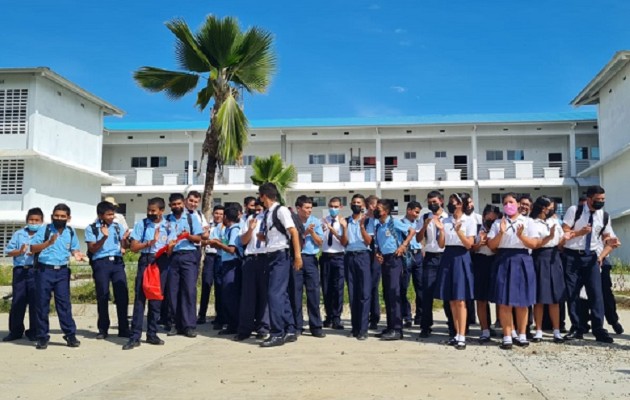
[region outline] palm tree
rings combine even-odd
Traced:
[[[275,154],[267,158],[255,158],[252,164],[253,174],[251,177],[252,183],[259,186],[264,183],[269,182],[275,184],[280,194],[280,204],[284,204],[284,195],[286,191],[296,179],[297,175],[296,168],[292,165],[284,166],[280,155]]]
[[[175,55],[178,66],[182,71],[175,71],[145,66],[134,72],[134,78],[141,87],[152,92],[164,92],[169,99],[177,100],[196,89],[201,79],[201,88],[197,93],[196,105],[202,112],[213,101],[210,117],[210,122],[203,145],[201,163],[206,156],[207,163],[202,206],[202,210],[207,216],[210,212],[212,195],[217,167],[221,169],[224,164],[240,160],[247,139],[248,121],[239,102],[239,91],[242,87],[250,93],[262,93],[266,91],[276,67],[276,57],[272,49],[273,39],[272,34],[256,26],[242,32],[236,18],[226,17],[222,19],[209,15],[197,32],[193,34],[184,20],[174,19],[166,23],[167,28],[176,36]]]

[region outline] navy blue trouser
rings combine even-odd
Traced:
[[[72,315],[70,296],[70,269],[66,267],[58,269],[54,269],[44,264],[39,263],[35,275],[37,299],[37,339],[49,341],[49,322],[50,302],[52,294],[54,293],[55,306],[59,320],[61,329],[65,335],[71,336],[76,334],[76,325]]]
[[[372,288],[371,265],[370,253],[366,251],[360,252],[350,252],[346,253],[346,264],[348,267],[349,276],[352,276],[353,282],[351,297],[351,314],[352,332],[357,335],[367,333],[369,318],[369,312]]]
[[[206,253],[203,264],[203,268],[201,272],[201,288],[200,301],[198,315],[201,318],[205,318],[207,313],[211,291],[214,280],[215,265],[219,256],[215,253]]]
[[[213,323],[219,325],[224,325],[226,321],[223,311],[222,281],[223,277],[223,264],[219,256],[214,266],[214,281],[215,313],[215,318]]]
[[[311,331],[321,329],[322,327],[322,322],[320,310],[320,279],[317,262],[317,259],[315,255],[302,254],[303,265],[302,269],[298,271],[291,269],[291,274],[289,286],[290,299],[297,330],[302,330],[304,325],[302,304],[304,288],[306,288],[307,309],[309,321],[309,327]]]
[[[109,287],[111,282],[113,290],[117,313],[118,323],[118,332],[122,334],[129,332],[129,325],[127,320],[128,314],[129,297],[125,270],[125,266],[121,257],[114,257],[114,260],[110,260],[107,257],[93,260],[92,265],[93,276],[97,301],[97,313],[98,311],[97,325],[98,331],[102,333],[107,333],[110,326],[109,309]]]
[[[340,319],[343,311],[343,299],[344,283],[345,279],[344,255],[343,253],[323,253],[320,257],[320,264],[322,276],[321,284],[324,297],[324,303],[326,315],[326,319],[336,323],[340,323]]]
[[[403,272],[403,261],[402,257],[398,257],[393,254],[383,255],[384,259],[382,266],[382,277],[383,295],[385,303],[387,323],[387,328],[390,330],[402,331],[401,297],[401,286],[400,282]]]
[[[266,270],[268,279],[268,286],[267,297],[269,310],[270,330],[271,337],[282,336],[286,333],[295,333],[295,322],[291,308],[288,291],[288,287],[291,265],[287,250],[280,250],[267,254]]]
[[[565,280],[567,291],[567,299],[570,319],[574,330],[582,330],[585,323],[582,319],[579,310],[579,294],[582,286],[584,286],[587,292],[589,307],[591,311],[592,328],[593,334],[597,335],[607,333],[603,327],[604,317],[604,312],[602,288],[602,282],[600,270],[597,264],[597,256],[594,251],[589,255],[581,254],[576,251],[566,249],[563,253],[563,257],[565,272]]]
[[[37,322],[35,272],[31,265],[26,267],[14,267],[12,273],[12,299],[11,308],[9,316],[9,330],[11,335],[15,337],[20,337],[25,333],[24,319],[27,306],[29,310],[29,335],[35,336],[37,332],[36,327]]]
[[[601,271],[602,284],[602,288],[604,308],[605,318],[609,325],[614,325],[619,322],[619,317],[617,313],[616,302],[612,289],[611,271],[612,265],[607,261],[609,260],[604,260]]]
[[[134,286],[135,294],[133,306],[133,313],[131,325],[132,334],[131,338],[134,340],[140,340],[142,335],[144,314],[145,306],[147,302],[142,286],[144,273],[148,265],[154,261],[154,254],[141,254],[138,264],[138,268]],[[162,300],[149,300],[147,314],[147,337],[153,337],[157,336],[158,328],[158,321],[160,318]],[[160,270],[160,277],[162,293],[165,293],[169,259],[165,254],[157,260],[157,264]]]
[[[265,333],[269,332],[269,316],[267,302],[267,278],[265,274],[265,267],[267,258],[265,254],[253,256],[246,256],[241,269],[241,291],[238,330],[238,334],[248,335],[255,330],[259,333]]]
[[[441,259],[442,253],[434,253],[426,252],[423,262],[423,277],[422,282],[423,286],[422,309],[427,311],[421,315],[421,329],[430,329],[433,325],[433,305],[434,297]],[[447,300],[446,302],[443,302],[443,307],[447,321],[449,335],[454,336],[455,332],[450,304]]]
[[[172,326],[174,322],[176,329],[182,331],[188,328],[196,328],[196,300],[197,289],[196,284],[198,276],[198,254],[196,250],[174,252],[171,258],[168,280],[167,281],[167,299],[169,307],[169,318]]]
[[[422,314],[422,299],[423,287],[422,283],[423,259],[422,253],[419,249],[414,256],[415,262],[411,269],[411,280],[414,288],[415,296],[415,311],[414,320],[419,322],[421,318]],[[409,310],[410,315],[412,310]]]
[[[369,316],[369,322],[377,324],[380,320],[381,310],[379,290],[381,278],[381,266],[376,259],[373,252],[371,250],[370,254],[371,264],[371,296]]]
[[[234,260],[226,261],[222,263],[223,268],[222,269],[223,274],[221,283],[223,300],[223,313],[225,317],[228,330],[236,331],[239,324],[239,313],[241,294],[242,268],[242,262],[239,258]]]
[[[408,288],[411,281],[411,274],[412,266],[405,265],[405,261],[403,257],[402,272],[400,280],[401,304],[401,309],[402,317],[403,321],[410,321],[412,317],[411,314],[411,305],[407,297]]]

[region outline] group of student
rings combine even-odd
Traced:
[[[421,339],[432,335],[434,299],[442,299],[449,329],[449,344],[460,350],[466,348],[466,336],[476,308],[481,328],[480,343],[489,342],[492,334],[489,303],[495,303],[503,337],[500,347],[505,350],[543,340],[544,314],[548,313],[555,343],[581,338],[591,329],[597,341],[613,342],[603,325],[605,316],[617,334],[622,333],[611,290],[609,253],[620,244],[603,209],[606,194],[600,186],[589,187],[580,205],[570,207],[560,222],[554,201],[544,195],[536,199],[507,192],[502,198],[503,208],[487,205],[481,215],[475,213],[472,198],[466,193],[453,193],[445,200],[440,191],[431,191],[426,198],[428,212],[423,214],[420,202],[410,201],[402,218],[392,216],[393,204],[390,200],[356,194],[351,198],[351,215],[343,218],[341,198],[331,197],[325,218],[313,216],[313,199],[299,195],[292,210],[279,204],[279,192],[271,182],[260,185],[258,198],[246,197],[243,204],[235,203],[214,206],[210,222],[197,210],[202,196],[196,192],[170,194],[168,215],[164,198],[149,198],[146,217],[129,230],[119,220],[115,205],[105,200],[97,205],[97,220],[86,229],[85,237],[96,290],[98,315],[96,339],[106,339],[110,325],[108,309],[111,282],[118,316],[118,336],[128,338],[124,351],[140,346],[145,312],[147,307],[146,343],[164,345],[157,329],[163,324],[168,336],[196,337],[196,325],[206,323],[211,290],[214,284],[214,328],[240,342],[255,334],[262,347],[273,347],[296,341],[305,330],[302,299],[305,290],[308,328],[312,337],[325,338],[324,328],[343,330],[344,287],[348,288],[352,336],[359,340],[368,339],[368,330],[377,330],[380,319],[379,287],[382,283],[387,328],[375,335],[383,340],[402,340],[404,329],[419,324]],[[77,260],[85,259],[74,230],[66,225],[70,218],[70,209],[62,203],[53,208],[52,224],[44,224],[41,209],[28,210],[26,227],[15,232],[5,251],[14,259],[12,305],[6,342],[26,336],[44,350],[49,342],[48,313],[52,293],[67,346],[77,347],[76,326],[71,313],[68,260],[71,254]],[[129,296],[122,253],[127,249],[139,253],[132,321],[128,323]],[[142,286],[144,271],[151,263],[158,265],[164,300],[147,300]],[[571,324],[570,332],[562,337],[566,301]],[[415,293],[415,316],[406,294],[411,283]],[[30,329],[25,331],[23,319],[29,304]],[[201,300],[197,310],[197,280],[201,278]],[[325,317],[320,315],[320,292],[323,297]],[[533,318],[536,334],[528,333]],[[586,292],[587,300],[581,300],[581,290]]]

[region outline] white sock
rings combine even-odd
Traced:
[[[542,339],[543,337],[543,331],[541,330],[536,330],[536,332],[535,337],[539,339]]]
[[[559,329],[554,329],[553,332],[553,336],[556,338],[560,338],[562,337]]]
[[[516,330],[512,330],[512,334],[511,332],[512,338],[518,338],[518,334],[517,334]]]
[[[510,336],[504,336],[503,338],[503,342],[506,343],[512,343],[512,337]]]
[[[519,334],[518,339],[522,342],[526,342],[527,340],[526,334]]]
[[[490,337],[490,333],[489,329],[485,329],[481,331],[483,332],[482,333],[481,336],[484,337]]]
[[[465,335],[458,335],[458,342],[465,342],[466,338],[465,339]]]

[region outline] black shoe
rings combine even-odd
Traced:
[[[458,342],[454,337],[448,340],[447,345],[451,346],[455,346]]]
[[[389,329],[385,329],[381,331],[382,332],[376,334],[375,337],[380,338],[382,338],[384,334],[385,335],[390,334],[388,333],[392,331]]]
[[[196,319],[196,324],[201,325],[206,324],[207,320],[206,317],[198,317],[197,321]]]
[[[460,350],[465,350],[466,348],[466,343],[464,342],[458,341],[454,346],[455,349]]]
[[[27,334],[26,336],[29,341],[33,342],[37,341],[37,336],[34,334]]]
[[[178,332],[175,326],[171,326],[167,333],[167,336],[174,336],[178,334]]]
[[[269,347],[273,347],[280,346],[284,345],[284,337],[282,336],[273,336],[264,341],[260,343],[260,346],[265,348]]]
[[[284,336],[284,342],[287,343],[296,342],[298,338],[298,335],[295,333],[286,333]]]
[[[120,331],[117,335],[118,337],[123,338],[131,338],[132,334],[132,332],[128,330],[126,331]]]
[[[400,340],[402,339],[402,332],[400,331],[395,330],[391,330],[386,333],[383,333],[380,338],[383,340],[387,341]]]
[[[190,338],[194,338],[198,335],[197,334],[195,330],[196,329],[190,328],[186,328],[184,332],[184,336]]]
[[[597,342],[608,343],[612,343],[614,342],[613,338],[606,333],[604,333],[596,336],[595,339]]]
[[[16,336],[18,335],[14,335],[10,334],[6,336],[1,340],[4,342],[8,342],[18,340],[23,337],[21,336],[23,335]]]
[[[66,335],[62,337],[66,340],[68,348],[69,347],[75,348],[80,346],[80,342],[76,337],[75,335]]]
[[[98,340],[103,340],[107,338],[108,336],[108,334],[104,332],[100,332],[96,335],[95,339]]]
[[[267,332],[260,332],[256,335],[256,339],[259,340],[266,340],[270,338],[270,334]]]
[[[357,340],[362,341],[366,340],[368,338],[368,334],[366,333],[361,333],[356,336],[356,338]]]
[[[164,345],[164,341],[157,336],[148,336],[146,339],[146,343],[153,345]],[[139,347],[139,343],[138,341],[138,345]]]
[[[140,346],[141,344],[139,340],[129,339],[129,340],[126,344],[122,346],[122,350],[130,350]],[[148,338],[147,341],[148,342],[149,342]]]
[[[543,341],[543,338],[541,337],[536,337],[534,336],[531,340],[532,343],[539,343]]]
[[[561,326],[560,331],[560,333],[566,333],[564,334],[568,333],[568,331],[565,326]]]
[[[323,327],[327,328],[331,327],[332,323],[332,321],[327,319],[323,321]]]
[[[332,329],[337,330],[344,330],[344,328],[345,328],[343,324],[339,322],[333,322],[332,325]]]
[[[491,338],[487,336],[480,336],[478,340],[479,343],[482,344],[487,343],[491,341]]]
[[[44,339],[38,339],[37,343],[36,344],[36,349],[38,349],[42,350],[47,349],[48,344],[48,340]]]
[[[580,340],[584,338],[582,333],[579,331],[571,331],[566,335],[565,334],[564,339],[568,341],[573,340]]]
[[[624,330],[622,325],[618,322],[612,325],[614,332],[618,335],[620,335],[624,333]]]
[[[422,338],[429,338],[431,334],[432,330],[430,328],[428,329],[422,329],[420,333],[419,332],[419,337]]]
[[[223,324],[213,323],[213,330],[222,330],[224,325]]]
[[[243,341],[247,339],[249,339],[250,335],[248,334],[239,334],[241,333],[237,334],[232,338],[233,341],[237,341],[238,342]]]
[[[237,334],[237,331],[232,329],[223,329],[217,333],[219,334],[217,335],[232,335]]]
[[[322,329],[315,329],[311,330],[311,335],[314,337],[318,338],[322,338],[326,337],[326,335],[323,331]]]
[[[528,340],[518,340],[514,342],[517,346],[525,348],[529,346],[529,344],[530,344]]]
[[[560,344],[564,343],[565,341],[566,340],[561,337],[558,337],[554,336],[553,341],[553,343]]]
[[[411,328],[412,326],[412,321],[410,320],[406,320],[408,321],[404,321],[403,328]]]
[[[531,333],[532,332],[528,330],[526,333],[526,339],[529,340],[533,340],[531,339],[535,336]]]
[[[501,349],[506,350],[512,350],[513,346],[512,342],[509,342],[503,341],[501,345],[500,346]]]
[[[368,329],[371,330],[378,330],[378,323],[376,322],[370,322],[369,325]]]

